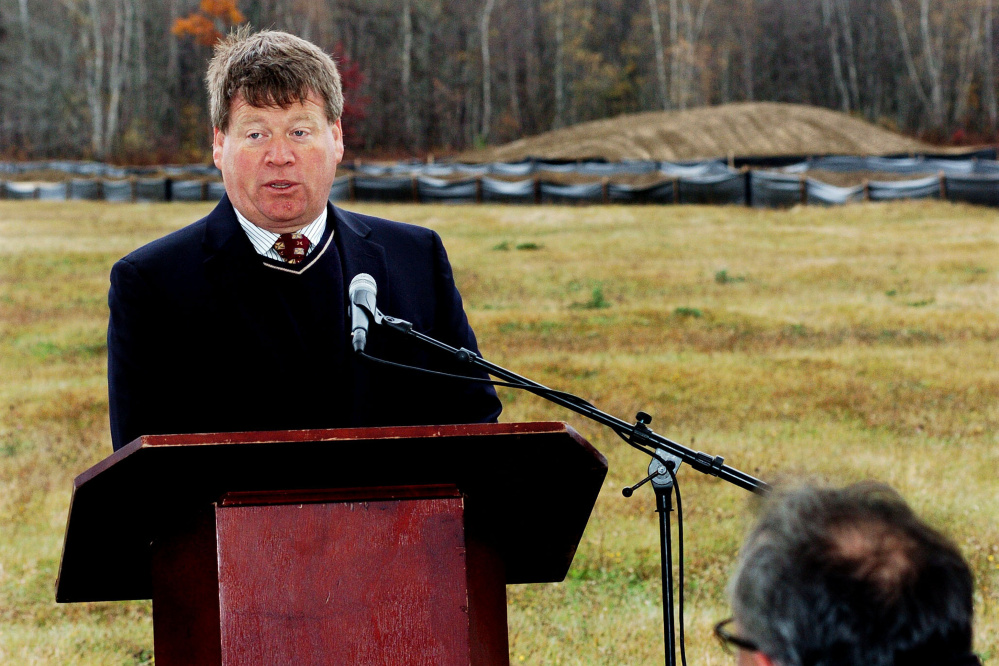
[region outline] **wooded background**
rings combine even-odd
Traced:
[[[348,105],[344,120],[346,139],[354,155],[440,154],[509,140],[584,121],[632,112],[759,100],[805,103],[846,111],[882,125],[942,143],[994,140],[997,126],[995,0],[237,0],[0,0],[0,158],[89,158],[137,163],[205,161],[210,155],[210,133],[203,79],[213,39],[239,22],[291,31],[338,55],[344,71]]]

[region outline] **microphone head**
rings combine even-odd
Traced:
[[[369,291],[372,295],[377,295],[377,286],[373,277],[366,273],[359,273],[351,280],[348,291],[349,298],[354,301],[355,296],[358,291]]]

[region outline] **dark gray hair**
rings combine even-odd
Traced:
[[[743,546],[731,588],[733,611],[741,633],[780,666],[891,666],[972,663],[973,578],[969,567],[953,542],[917,518],[901,497],[888,486],[869,482],[838,489],[806,487],[775,493]]]
[[[270,30],[253,33],[246,25],[217,42],[206,78],[212,126],[224,132],[228,130],[231,102],[239,95],[250,105],[259,107],[270,106],[286,107],[297,102],[304,102],[310,94],[315,94],[323,101],[327,119],[331,124],[340,118],[344,105],[340,76],[332,57],[310,42],[288,33]]]

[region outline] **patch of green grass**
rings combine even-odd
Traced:
[[[674,309],[674,314],[679,317],[684,318],[700,318],[704,316],[703,311],[697,308],[684,306],[681,306]]]
[[[603,309],[611,307],[604,294],[602,284],[598,284],[591,289],[589,300],[579,303],[573,303],[569,308],[587,309],[591,310],[596,309]]]
[[[734,276],[729,274],[727,269],[723,269],[716,272],[714,278],[716,283],[724,285],[724,284],[728,284],[745,282],[746,278],[743,276]]]
[[[507,321],[499,324],[498,331],[505,334],[517,332],[526,332],[543,335],[566,329],[568,325],[564,322],[555,320],[542,320],[529,322],[519,321]]]
[[[146,666],[154,664],[154,658],[153,651],[147,648],[145,649],[141,649],[133,653],[131,656],[132,661],[130,663],[136,666]]]

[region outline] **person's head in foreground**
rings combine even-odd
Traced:
[[[737,648],[739,666],[969,666],[980,663],[972,652],[973,582],[971,570],[954,544],[918,518],[896,492],[883,484],[863,483],[840,489],[806,487],[775,493],[742,548],[735,576],[730,587],[734,618],[716,626],[716,634],[726,644]]]

